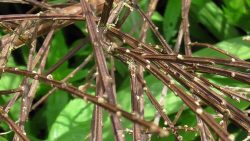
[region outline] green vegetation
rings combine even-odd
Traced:
[[[112,106],[116,105],[132,115],[119,117],[119,110],[115,111],[113,115],[121,120],[125,140],[131,141],[136,138],[133,132],[143,136],[151,135],[151,141],[176,140],[193,141],[223,138],[223,132],[221,136],[203,119],[204,126],[199,128],[197,121],[199,113],[190,107],[199,99],[202,111],[208,113],[215,123],[227,122],[218,127],[237,141],[245,140],[249,134],[246,130],[250,128],[249,118],[250,96],[250,35],[250,0],[192,0],[189,12],[189,35],[184,33],[183,38],[187,37],[191,39],[192,56],[193,60],[184,62],[186,58],[191,56],[185,52],[186,40],[182,39],[179,52],[182,56],[159,51],[165,47],[149,26],[144,27],[144,23],[148,23],[129,0],[120,12],[118,19],[104,27],[98,26],[99,32],[85,28],[91,25],[89,21],[98,21],[94,18],[81,20],[82,12],[67,17],[67,14],[63,13],[46,17],[52,10],[43,6],[59,7],[63,9],[75,4],[79,7],[84,8],[79,2],[66,0],[50,0],[39,6],[27,0],[26,4],[19,4],[10,2],[0,2],[0,5],[9,3],[7,7],[20,6],[28,6],[35,8],[34,13],[41,11],[48,11],[41,13],[45,17],[29,18],[27,15],[18,20],[0,11],[0,42],[1,52],[0,107],[1,118],[0,129],[0,141],[5,141],[19,138],[17,130],[24,128],[27,138],[33,141],[76,141],[93,139],[91,135],[94,116],[95,100],[101,104],[99,97],[103,97],[107,100],[102,109],[102,137],[104,141],[111,141],[118,135],[113,133],[110,111],[105,105]],[[183,4],[181,0],[160,0],[157,7],[153,8],[151,19],[173,50],[178,40],[180,29],[186,30],[180,23],[184,23],[182,13]],[[169,134],[165,136],[160,136],[161,128],[155,130],[148,128],[146,123],[140,123],[146,121],[151,126],[156,117],[157,110],[155,105],[147,95],[147,90],[150,90],[152,96],[162,105],[163,110],[172,122],[176,121],[174,128],[178,132],[178,136],[172,132],[169,126],[164,124],[164,118],[160,118],[157,124],[161,127],[166,127]],[[97,50],[93,45],[93,38],[92,33],[105,36],[96,38],[101,42],[97,47],[105,52],[106,62],[112,81],[104,80],[103,72],[97,72],[100,66],[97,62],[101,60],[95,56]],[[181,76],[182,81],[175,78],[176,74],[164,75],[174,80],[169,82],[157,73],[172,72],[164,64],[172,64],[182,68],[185,72]],[[138,108],[144,108],[143,120],[133,121],[132,114],[138,112],[135,105],[137,97],[144,99],[144,104]],[[196,81],[207,86],[208,92],[197,84],[191,89],[188,84],[192,85],[197,77],[201,77],[229,92],[229,94],[223,91],[210,86],[201,79]],[[163,89],[165,82],[176,86],[193,100],[189,100],[190,105],[184,102],[178,91],[172,91],[170,87]],[[126,33],[135,38],[137,42],[141,41],[159,53],[151,52],[140,46],[121,33]],[[157,0],[139,0],[138,5],[146,14],[151,3]],[[109,84],[115,88],[116,103],[112,103],[110,95],[101,91],[108,91]],[[227,101],[230,105],[240,110],[234,111],[217,104],[222,99]],[[162,53],[170,58],[168,60],[150,59],[150,54],[154,57]],[[86,60],[85,65],[69,79],[65,80],[71,72],[76,70]],[[40,33],[38,26],[50,22],[50,27]],[[94,97],[92,102],[89,97],[87,101],[83,100],[87,96],[77,94],[78,88],[81,92]],[[37,106],[36,104],[55,87],[59,87]],[[15,122],[17,129],[10,129],[10,123],[6,120],[5,113],[7,118]],[[197,94],[199,90],[206,96],[211,98],[211,102],[201,98],[201,94]],[[149,61],[157,68],[156,72],[149,66],[142,60]],[[236,122],[236,115],[243,116],[242,125]],[[143,76],[139,75],[138,67],[145,68]],[[206,70],[198,69],[197,64],[208,66]],[[213,46],[226,52],[219,52],[206,46]],[[148,30],[144,36],[145,40],[141,39],[143,28]],[[194,57],[209,58],[205,63]],[[191,80],[183,75],[187,73],[196,78]],[[102,11],[97,8],[95,14],[101,17]],[[134,122],[139,127],[140,131],[133,130]],[[210,93],[214,93],[221,99],[217,101]],[[51,76],[61,84],[49,81]],[[111,8],[114,9],[119,4],[116,0]],[[9,52],[4,57],[4,49],[8,47]],[[51,39],[50,46],[46,44],[46,38]],[[212,68],[222,68],[221,74],[218,70],[212,71]],[[204,133],[207,139],[201,139],[200,133]],[[140,97],[140,90],[143,91],[144,97]],[[25,14],[25,10],[21,10],[18,14]],[[3,41],[7,38],[13,39],[8,42]],[[26,108],[27,114],[20,112]],[[19,124],[20,120],[24,120],[24,124]],[[58,15],[65,15],[66,20]],[[140,53],[148,53],[143,57]],[[136,93],[130,91],[137,88]],[[160,49],[154,49],[157,44]],[[121,27],[114,26],[122,23]],[[17,44],[16,39],[22,42]],[[16,95],[20,96],[14,101]],[[126,18],[123,24],[122,18]],[[48,34],[54,34],[51,38]],[[38,73],[37,79],[34,73]],[[221,111],[215,107],[221,107]],[[10,101],[15,102],[12,106]],[[204,132],[200,129],[209,130]],[[73,23],[62,23],[65,21]],[[145,80],[146,84],[140,81]],[[244,116],[237,113],[244,113]],[[31,37],[26,36],[31,33]],[[111,51],[107,48],[111,46]],[[161,95],[166,92],[166,96]],[[21,115],[26,118],[21,119]],[[114,43],[117,47],[113,48]],[[75,19],[66,19],[70,17]],[[36,60],[37,56],[41,58]],[[27,70],[22,72],[18,70]]]

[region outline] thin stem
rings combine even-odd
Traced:
[[[23,141],[29,141],[29,140],[26,136],[22,131],[19,126],[16,125],[15,122],[10,119],[7,114],[3,109],[3,107],[0,107],[0,118],[4,120],[13,130]]]
[[[92,59],[93,55],[89,55],[81,64],[70,73],[62,80],[60,81],[65,82],[66,82],[71,78],[84,67],[86,66],[88,62]],[[41,98],[34,104],[33,105],[31,109],[33,110],[37,108],[41,103],[47,99],[49,95],[53,94],[54,91],[58,89],[56,88],[51,89],[47,94],[46,94]],[[91,72],[90,74],[92,74]]]
[[[72,15],[56,14],[49,14],[45,15],[39,13],[37,14],[18,14],[4,15],[0,15],[0,20],[3,21],[10,21],[27,20],[37,20],[41,19],[54,20],[83,20],[81,15]]]
[[[84,47],[82,46],[86,47],[86,45],[89,41],[89,38],[87,37],[85,38],[81,41],[79,45],[76,45],[78,46],[74,48],[69,51],[68,52],[67,54],[57,61],[57,63],[51,67],[49,69],[45,74],[47,75],[52,73],[53,72],[61,65],[70,58],[82,48]]]
[[[123,110],[117,106],[113,104],[106,101],[104,100],[106,99],[96,97],[86,93],[84,93],[77,88],[73,86],[66,84],[60,81],[57,81],[47,77],[47,76],[40,75],[40,74],[28,71],[10,67],[6,67],[2,68],[1,66],[0,70],[1,72],[5,72],[23,76],[29,77],[36,80],[43,81],[45,84],[50,85],[56,87],[61,90],[63,90],[83,99],[99,106],[100,106],[105,109],[112,113],[126,118],[133,122],[137,123],[143,126],[151,131],[160,135],[166,135],[166,132],[161,128],[152,123],[139,118],[136,116],[130,113]]]
[[[93,19],[93,15],[88,4],[85,0],[81,0],[81,5],[83,10],[86,11],[84,14],[86,18],[87,26],[91,41],[93,45],[95,56],[95,61],[96,61],[99,72],[100,73],[101,81],[108,96],[108,101],[113,104],[115,105],[116,103],[116,101],[112,85],[112,79],[110,75],[109,74],[103,50],[103,44],[101,43],[102,39],[99,34],[96,33],[99,32],[96,24]],[[120,120],[119,121],[119,117],[117,115],[111,114],[111,119],[113,127],[115,138],[116,141],[124,141],[124,135]]]

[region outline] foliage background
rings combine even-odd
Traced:
[[[243,36],[249,35],[250,31],[250,0],[192,0],[190,12],[190,32],[192,41],[205,42],[210,43],[235,55],[242,59],[250,61],[250,43],[242,40]],[[92,116],[93,105],[71,96],[67,93],[63,91],[57,90],[54,94],[50,96],[46,102],[31,112],[28,122],[25,127],[29,138],[33,141],[72,141],[87,140],[89,136]],[[160,0],[157,7],[157,11],[154,12],[152,17],[153,21],[170,44],[174,46],[181,20],[181,0]],[[58,31],[54,36],[46,67],[47,69],[55,63],[72,48],[76,46],[80,39],[88,35],[83,29],[86,23],[80,22],[76,22],[75,24]],[[126,66],[116,59],[115,63],[116,69],[116,81],[118,102],[125,110],[130,111],[131,107],[129,74]],[[93,51],[89,44],[84,48],[52,74],[55,79],[59,80],[63,78],[85,59]],[[22,67],[26,66],[28,50],[26,46],[14,51],[7,65]],[[167,100],[165,104],[165,108],[169,116],[173,119],[183,102],[168,90]],[[5,74],[1,77],[0,84],[0,90],[9,89],[18,87],[21,81],[21,77],[9,74]],[[138,19],[138,13],[132,12],[122,29],[122,30],[128,33],[135,29],[134,36],[138,36],[140,32],[140,28],[136,27],[142,19]],[[151,75],[146,72],[145,78],[154,96],[159,100],[163,84]],[[228,78],[210,75],[205,75],[208,79],[218,84],[226,86],[232,86],[249,87],[249,86]],[[85,82],[85,78],[94,64],[93,60],[73,78],[69,82],[78,87]],[[15,13],[24,13],[29,7],[22,5],[8,5],[0,4],[0,14]],[[177,124],[192,126],[196,125],[195,115],[188,109],[186,109]],[[106,111],[105,113],[103,135],[104,140],[113,140],[111,125]],[[209,49],[199,48],[194,48],[194,55],[201,56],[214,56],[225,57]],[[236,140],[242,140],[248,135],[231,123],[228,131],[236,136]],[[145,113],[146,120],[152,120],[155,113],[155,109],[150,103],[146,98]],[[18,120],[20,101],[14,105],[9,114],[14,121]],[[198,134],[193,132],[181,132],[185,140],[199,140]],[[51,88],[41,84],[37,93],[36,101]],[[149,30],[146,42],[154,44],[158,43],[152,33]],[[250,104],[246,102],[242,101],[234,104],[241,109],[248,109]],[[12,131],[11,133],[0,136],[0,141],[6,141],[11,139],[14,135]],[[0,123],[0,132],[10,131],[8,125],[2,122]],[[0,104],[2,105],[12,98],[10,96],[0,96]],[[140,5],[146,12],[149,0],[141,0]],[[131,128],[132,124],[123,118],[124,127]],[[64,3],[68,0],[50,0],[51,3]],[[152,140],[167,140],[165,138],[159,138],[155,135]],[[94,95],[95,88],[93,87],[87,91]],[[126,135],[127,140],[132,140],[132,135]],[[174,136],[170,135],[167,139],[168,140],[174,140]],[[39,43],[41,44],[44,38],[42,36]],[[3,35],[4,31],[0,30],[0,34]]]

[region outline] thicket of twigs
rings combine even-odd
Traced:
[[[1,36],[0,43],[1,56],[0,60],[1,84],[1,104],[0,111],[2,140],[26,141],[31,140],[98,140],[114,140],[118,141],[131,140],[137,141],[156,140],[200,140],[204,141],[217,140],[249,140],[250,125],[249,106],[250,63],[247,61],[250,47],[248,37],[241,37],[234,41],[233,49],[214,46],[212,41],[196,42],[199,37],[209,39],[209,35],[203,35],[201,31],[192,27],[194,16],[190,16],[190,6],[197,6],[196,0],[167,1],[168,5],[167,21],[161,25],[159,15],[153,20],[152,15],[156,13],[157,0],[140,1],[132,0],[90,0],[70,1],[62,3],[58,1],[14,0],[2,0],[0,4],[29,5],[29,10],[23,13],[0,15]],[[220,39],[226,39],[241,34],[233,30],[231,25],[227,23],[220,23],[220,19],[216,21],[204,21],[215,25],[219,23],[223,31],[217,32],[215,28],[209,29]],[[81,39],[75,39],[74,44],[69,46],[65,43],[63,31],[73,25],[78,28],[82,35]],[[204,3],[210,3],[210,8],[214,8],[211,0],[205,0]],[[66,34],[74,35],[74,30],[69,30]],[[237,43],[246,44],[242,49]],[[172,28],[176,30],[171,33],[167,32]],[[171,27],[171,19],[176,27]],[[216,18],[222,15],[212,15]],[[227,42],[226,46],[233,46]],[[206,16],[212,13],[208,11]],[[219,36],[223,32],[224,37]]]

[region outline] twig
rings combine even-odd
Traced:
[[[93,55],[89,55],[82,63],[69,74],[62,80],[61,81],[65,83],[66,82],[71,78],[79,71],[85,66],[86,66],[87,63],[92,59]],[[34,104],[33,105],[31,109],[33,110],[37,108],[42,102],[46,100],[48,96],[52,94],[56,89],[57,91],[57,88],[54,88],[52,89],[46,94],[41,98]],[[90,74],[92,74],[91,72]]]
[[[89,41],[89,38],[87,37],[82,40],[81,41],[79,45],[76,45],[78,46],[74,48],[69,51],[68,52],[67,54],[57,61],[58,62],[51,67],[49,69],[45,74],[46,75],[51,74],[53,72],[61,65],[70,58],[84,46],[86,47],[86,45]]]
[[[51,20],[83,20],[81,15],[72,15],[56,14],[47,14],[40,13],[36,14],[18,14],[4,15],[0,15],[0,20],[3,21],[11,21],[28,20],[37,20],[41,19],[46,20],[44,19]]]
[[[15,93],[20,92],[23,90],[20,88],[16,88],[16,89],[2,90],[0,90],[0,95],[9,95]]]
[[[139,63],[145,67],[149,71],[153,74],[159,79],[166,85],[182,99],[193,111],[197,113],[201,119],[209,125],[219,136],[225,140],[229,140],[227,131],[224,130],[220,128],[218,124],[213,120],[211,116],[202,110],[202,107],[201,109],[197,103],[196,105],[194,99],[187,95],[184,91],[180,89],[170,81],[170,78],[169,78],[161,72],[160,72],[158,68],[151,64],[150,67],[146,61],[147,60],[143,60],[138,56],[128,52],[123,51],[125,52],[121,52],[122,55],[127,54],[137,61]],[[246,119],[245,116],[244,119]],[[215,105],[218,106],[220,105]],[[242,127],[244,126],[243,124]],[[120,49],[119,51],[121,51]]]
[[[141,76],[140,72],[138,71],[139,67],[134,64],[136,63],[130,62],[129,66],[130,72],[131,91],[131,98],[132,108],[132,112],[140,118],[143,119],[144,117],[144,106],[143,104],[144,100],[143,96],[142,85],[140,81],[139,81],[137,76]],[[139,125],[135,124],[133,126],[133,140],[135,141],[139,140],[143,140],[143,137],[141,131],[141,127]]]
[[[0,3],[17,3],[24,4],[28,4],[28,3],[22,0],[1,0]]]
[[[103,121],[102,108],[100,106],[96,105],[94,107],[93,113],[91,132],[91,141],[102,141],[102,131],[103,123],[102,119]],[[97,81],[96,84],[96,96],[99,98],[103,98],[104,92],[104,88],[103,88],[101,80],[100,75],[97,75],[96,80]]]
[[[5,113],[5,110],[4,112],[3,107],[0,107],[0,118],[3,119],[7,124],[8,122],[8,124],[19,137],[24,141],[29,141],[29,140],[19,127],[8,117],[7,113]]]
[[[182,140],[180,139],[181,137],[178,132],[175,128],[174,124],[173,123],[163,110],[163,109],[156,99],[153,97],[145,81],[142,80],[142,78],[139,78],[140,82],[143,84],[145,92],[146,92],[146,94],[150,101],[154,106],[157,110],[157,111],[161,116],[164,120],[164,125],[168,125],[171,129],[171,130],[175,136],[177,140]],[[139,75],[138,77],[140,77]]]
[[[28,77],[32,78],[33,79],[45,82],[48,86],[49,85],[56,87],[61,90],[63,90],[72,94],[76,96],[81,97],[85,100],[102,107],[103,108],[119,116],[122,116],[128,119],[145,127],[151,131],[158,134],[163,136],[167,134],[166,133],[163,129],[160,128],[156,125],[152,123],[139,118],[134,115],[123,110],[117,106],[108,102],[105,101],[105,99],[96,97],[89,94],[84,93],[76,88],[76,87],[69,85],[59,81],[54,80],[46,76],[40,75],[40,74],[28,71],[10,67],[3,67],[5,68],[0,67],[0,71]]]
[[[87,26],[89,32],[90,38],[92,42],[94,50],[96,63],[97,63],[98,70],[100,74],[101,81],[104,87],[104,89],[106,93],[108,96],[108,101],[113,104],[115,105],[116,104],[115,97],[112,85],[112,79],[110,75],[109,74],[106,63],[103,51],[102,49],[103,45],[101,42],[101,38],[98,33],[97,35],[98,29],[95,22],[94,22],[92,13],[88,4],[85,0],[81,0],[81,5],[83,10],[86,11],[84,14],[86,18]],[[121,125],[119,118],[117,115],[111,114],[111,119],[113,127],[115,138],[116,141],[124,141],[123,131]]]
[[[182,0],[182,26],[184,37],[185,50],[185,54],[188,56],[191,56],[192,54],[191,48],[190,47],[191,39],[190,41],[189,26],[189,18],[188,18],[190,6],[191,4],[191,0]]]
[[[82,9],[79,3],[74,5],[71,5],[67,7],[60,9],[60,13],[62,14],[69,15],[76,15],[84,13],[83,11],[82,13]],[[43,35],[48,33],[48,32],[51,28],[51,26],[54,22],[55,21],[42,20],[38,26],[37,36],[39,37]],[[26,34],[25,34],[21,37],[23,37],[23,40],[17,39],[13,40],[12,43],[13,44],[15,49],[18,48],[24,44],[29,38],[30,37]],[[0,49],[7,45],[11,40],[12,39],[12,35],[10,34],[5,34],[0,40]],[[54,28],[57,29],[64,27],[73,23],[74,22],[69,20],[67,21],[62,21],[54,25]],[[97,14],[99,14],[101,10],[104,3],[105,2],[101,1],[97,0],[99,1],[93,1],[93,3],[92,4],[97,6]],[[30,31],[32,31],[34,27],[29,27],[29,29],[26,29],[26,33],[30,33]],[[46,14],[52,13],[55,11],[47,11]],[[84,20],[84,17],[83,18]]]

